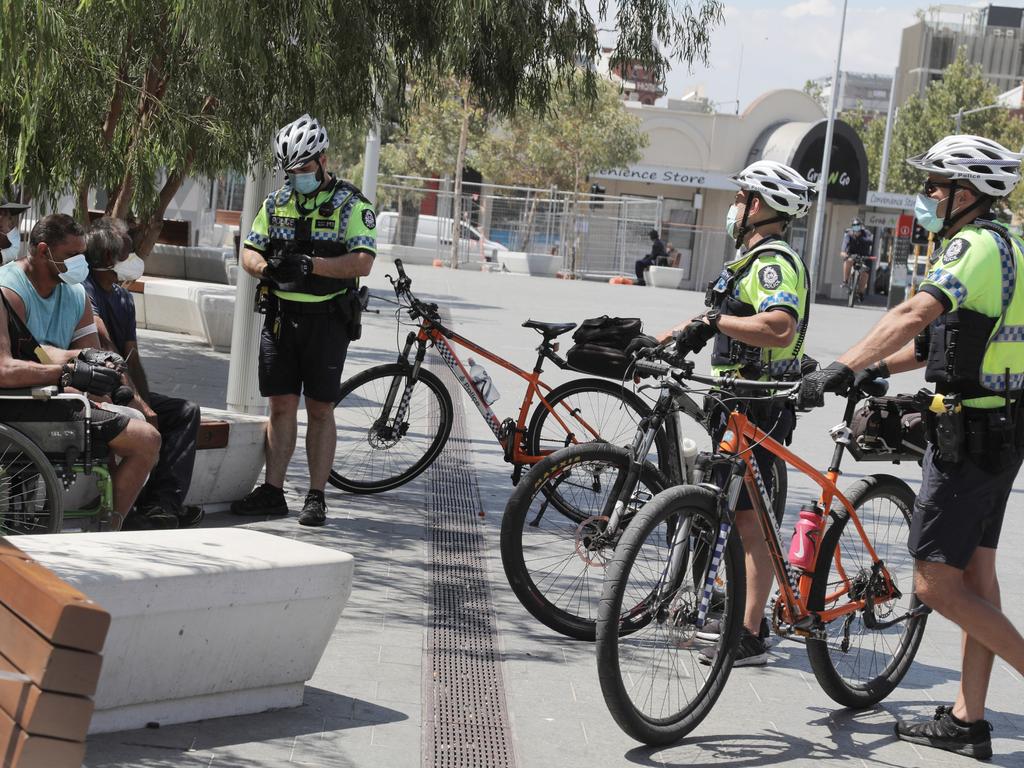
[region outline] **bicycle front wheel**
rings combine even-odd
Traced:
[[[354,493],[376,493],[396,488],[414,479],[437,458],[449,437],[453,420],[453,403],[449,393],[439,378],[429,371],[420,369],[416,381],[412,380],[410,367],[396,363],[374,367],[354,376],[343,384],[340,398],[336,404],[337,442],[336,455],[329,479],[333,486]],[[399,413],[406,402],[404,415]]]
[[[0,424],[0,535],[60,533],[63,523],[63,490],[51,463],[36,444],[12,426]]]
[[[544,397],[551,410],[542,402],[535,408],[529,424],[527,450],[532,455],[541,455],[573,445],[597,440],[618,446],[627,446],[631,444],[641,418],[651,413],[651,408],[641,397],[617,383],[599,378],[585,378],[568,382],[557,387]],[[655,454],[648,458],[659,465],[669,457],[668,442],[665,431],[661,430],[655,442]],[[703,434],[703,428],[696,427]]]
[[[880,570],[873,568],[873,562],[857,529],[848,516],[841,513],[823,537],[807,604],[810,611],[836,610],[872,595],[871,605],[844,613],[825,625],[825,639],[808,639],[806,646],[811,666],[822,689],[840,705],[857,708],[872,706],[887,697],[908,671],[921,641],[927,617],[913,591],[914,560],[907,550],[907,539],[914,500],[913,490],[902,480],[888,475],[875,475],[858,481],[847,495],[878,558],[890,578],[891,588]],[[877,626],[892,621],[891,627]]]
[[[616,542],[635,515],[652,496],[667,487],[668,482],[652,464],[644,464],[636,488],[623,488],[631,461],[629,450],[602,443],[585,443],[555,452],[534,466],[513,491],[505,508],[501,529],[501,557],[507,579],[519,601],[537,619],[555,631],[572,638],[591,641],[595,638],[597,614],[605,568],[613,553]],[[609,534],[607,513],[615,498],[628,498],[617,532]]]
[[[704,579],[715,550],[719,531],[716,494],[696,486],[677,486],[658,495],[642,509],[623,535],[607,572],[597,622],[597,663],[602,693],[613,718],[629,736],[649,745],[674,743],[692,731],[708,715],[729,677],[740,635],[745,595],[743,551],[737,535],[730,535],[714,578],[714,590],[708,616],[722,622],[722,632],[707,642],[698,637],[695,623],[704,591]]]

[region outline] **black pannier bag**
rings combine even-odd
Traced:
[[[920,405],[908,403],[906,397],[871,397],[861,404],[855,412],[850,425],[852,434],[849,450],[857,461],[883,461],[897,463],[904,460],[920,462],[924,455],[927,439],[925,422]]]
[[[593,375],[621,380],[625,377],[627,369],[632,361],[632,357],[624,352],[628,344],[642,334],[642,321],[638,318],[624,318],[606,316],[584,320],[573,334],[574,346],[570,348],[566,354],[567,361],[574,370]]]

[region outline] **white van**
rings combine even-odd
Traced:
[[[420,214],[417,219],[413,247],[435,250],[450,249],[452,242],[452,218]],[[463,257],[472,260],[485,260],[496,261],[498,252],[508,251],[507,247],[498,242],[485,239],[478,229],[462,222],[459,249]],[[394,244],[398,239],[398,213],[394,211],[384,211],[376,214],[377,242]],[[409,232],[404,232],[402,238],[403,242],[408,242]],[[407,220],[403,226],[410,226]]]

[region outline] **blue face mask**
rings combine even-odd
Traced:
[[[292,187],[301,194],[308,195],[314,192],[319,188],[321,183],[317,177],[317,171],[305,173],[288,173]]]
[[[915,199],[914,215],[919,224],[927,231],[933,233],[937,233],[943,228],[943,221],[937,214],[938,201],[919,193]]]

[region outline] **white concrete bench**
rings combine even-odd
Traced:
[[[192,481],[184,504],[200,506],[207,512],[223,511],[231,502],[242,498],[254,487],[265,463],[265,443],[266,417],[241,414],[223,410],[203,407],[202,417]],[[98,496],[94,476],[80,475],[64,496],[64,509],[82,509]]]
[[[302,705],[304,682],[311,678],[351,592],[354,564],[351,554],[242,528],[184,530],[18,537],[18,547],[110,612],[112,621],[103,650],[104,658],[90,734],[133,729],[155,722],[165,725]]]
[[[527,274],[532,276],[553,277],[562,267],[562,256],[556,255],[527,252],[505,251],[497,253],[497,260],[511,272],[521,274]]]
[[[647,284],[660,288],[680,289],[686,277],[686,270],[681,268],[655,266],[651,266],[647,272],[648,276],[646,279]]]

